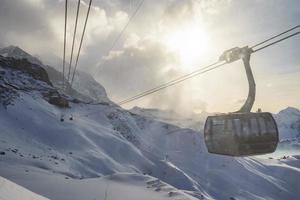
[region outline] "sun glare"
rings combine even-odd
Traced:
[[[208,36],[205,31],[201,30],[200,28],[188,27],[170,33],[168,34],[167,35],[165,39],[166,45],[169,49],[179,55],[180,59],[182,65],[192,65],[197,63],[205,54],[208,48],[208,44],[209,40]]]

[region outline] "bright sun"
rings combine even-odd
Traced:
[[[197,61],[201,60],[201,57],[206,55],[205,54],[208,49],[208,44],[209,40],[208,36],[205,31],[204,31],[199,28],[195,28],[191,26],[189,26],[171,33],[167,34],[167,35],[165,39],[166,46],[172,51],[178,54],[182,65],[192,65],[197,63]],[[185,67],[189,68],[188,66]]]

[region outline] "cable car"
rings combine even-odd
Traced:
[[[239,111],[227,114],[220,114],[212,116],[208,116],[204,128],[204,135],[206,147],[210,153],[232,156],[246,156],[270,153],[275,152],[279,139],[277,125],[271,113],[265,112],[251,112],[251,110],[255,100],[255,88],[256,88],[254,79],[250,65],[250,57],[253,50],[247,46],[242,48],[236,47],[224,52],[219,59],[220,61],[224,61],[228,63],[233,62],[239,59],[243,60],[244,65],[246,72],[249,85],[249,91],[247,99]]]

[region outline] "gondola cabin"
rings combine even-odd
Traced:
[[[204,131],[205,142],[208,150],[208,152],[218,154],[233,156],[245,156],[262,154],[271,153],[275,151],[279,140],[278,135],[278,129],[275,121],[273,117],[270,113],[266,112],[262,112],[254,113],[248,112],[250,113],[234,113],[217,115],[208,117],[205,124]]]

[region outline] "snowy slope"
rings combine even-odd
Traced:
[[[108,104],[91,105],[70,103],[70,108],[66,110],[62,110],[55,106],[50,104],[44,99],[42,94],[48,90],[55,90],[49,82],[41,82],[23,71],[22,64],[27,64],[34,69],[41,69],[41,67],[35,65],[31,65],[26,61],[20,61],[9,58],[2,58],[0,68],[4,73],[5,81],[1,84],[10,90],[9,86],[11,86],[16,95],[11,98],[13,102],[0,107],[1,130],[0,128],[1,142],[0,172],[4,173],[6,169],[13,170],[12,166],[17,167],[13,171],[22,171],[23,167],[30,166],[40,169],[46,169],[58,174],[77,179],[91,177],[95,177],[120,172],[128,172],[132,173],[136,172],[143,173],[151,172],[155,165],[153,162],[146,158],[135,145],[141,145],[142,141],[138,142],[137,137],[138,128],[136,124],[129,127],[127,119],[131,120],[126,111],[120,112],[120,107],[112,107]],[[68,113],[72,114],[74,118],[73,122],[69,120],[63,123],[59,120],[61,114],[69,115]],[[92,119],[86,119],[85,113],[89,112],[97,110]],[[20,67],[21,71],[9,66],[15,64],[14,62],[20,63]],[[17,80],[11,73],[21,74]],[[192,185],[184,175],[182,180],[187,179],[187,185]],[[161,173],[160,169],[152,173]],[[28,81],[24,83],[18,80]],[[162,162],[162,166],[167,165]],[[8,176],[6,172],[3,176]],[[77,115],[80,113],[81,117]],[[22,89],[26,86],[25,90]]]
[[[299,198],[300,172],[300,157],[296,156],[285,159],[246,158],[233,158],[208,154],[204,144],[202,134],[190,129],[185,129],[124,110],[114,104],[105,103],[94,105],[69,101],[69,107],[63,109],[51,104],[43,97],[42,92],[48,88],[55,90],[50,84],[39,84],[39,88],[33,87],[29,90],[14,89],[17,95],[12,97],[14,102],[6,107],[0,106],[0,175],[25,187],[34,192],[50,198],[65,199],[63,195],[70,194],[80,197],[85,196],[103,200],[108,181],[117,192],[106,194],[111,195],[120,192],[114,199],[144,199],[158,196],[156,199],[193,199],[191,195],[198,199],[270,199],[295,199]],[[9,68],[3,68],[6,81],[2,84],[8,88],[7,83],[14,86],[19,84],[19,80],[11,76],[5,76]],[[34,77],[27,74],[29,82],[27,86],[36,85],[40,82]],[[159,191],[155,191],[158,186],[154,183],[146,184],[154,178],[160,180],[161,186]],[[180,196],[168,197],[170,189]],[[64,122],[59,121],[62,113],[66,116]],[[94,196],[99,191],[99,197]],[[68,119],[72,114],[73,120]],[[10,71],[15,70],[12,66]]]
[[[197,199],[185,193],[158,179],[140,174],[116,174],[98,178],[79,180],[65,179],[67,178],[61,176],[50,174],[42,170],[38,170],[34,171],[28,171],[27,173],[23,173],[23,176],[30,176],[30,179],[21,178],[17,181],[28,188],[34,188],[38,193],[42,193],[50,199],[74,200],[91,199],[97,200],[95,199],[103,200],[108,199],[113,200],[117,200],[125,198],[132,200],[168,200],[172,198],[190,200],[195,200]],[[28,190],[0,176],[0,200],[46,200],[47,198],[43,197]]]
[[[295,199],[299,196],[298,189],[300,177],[299,164],[300,160],[292,158],[285,160],[273,160],[246,158],[233,158],[211,155],[206,152],[201,135],[188,129],[174,131],[177,127],[131,115],[125,111],[105,105],[72,105],[72,114],[77,113],[73,121],[59,122],[60,110],[44,101],[34,100],[29,96],[24,95],[22,101],[5,110],[1,110],[1,151],[6,153],[0,157],[0,175],[10,179],[44,196],[48,190],[49,186],[38,184],[34,185],[22,183],[24,174],[18,172],[28,173],[28,182],[32,182],[31,171],[43,170],[50,174],[71,180],[77,181],[83,178],[92,178],[121,172],[147,174],[158,178],[170,184],[178,189],[185,190],[201,199],[201,195],[208,198],[225,199],[232,197],[251,199],[263,198],[278,199]],[[99,113],[87,117],[83,114],[90,111],[99,111]],[[290,160],[294,161],[293,166],[288,165]],[[39,181],[45,182],[45,178]],[[40,189],[36,186],[44,187]]]
[[[20,178],[16,181],[28,188],[34,188],[39,193],[43,194],[50,199],[73,200],[81,200],[85,199],[98,200],[118,200],[122,199],[139,200],[169,200],[173,198],[179,199],[192,200],[196,199],[189,195],[155,178],[139,174],[123,174],[125,173],[111,175],[98,178],[85,179],[81,180],[67,179],[65,177],[50,173],[43,170],[37,170],[33,171],[28,171],[27,173],[23,173],[23,176],[29,176],[31,179]]]
[[[41,200],[45,200],[47,199],[30,191],[8,180],[2,177],[0,177],[0,199],[3,200]]]

